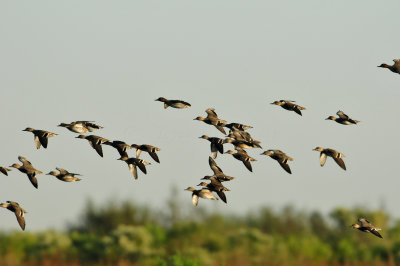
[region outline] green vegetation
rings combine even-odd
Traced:
[[[207,212],[203,209],[193,207],[187,218],[181,215],[181,206],[172,200],[169,204],[168,213],[161,214],[150,208],[126,202],[99,207],[89,202],[83,212],[78,223],[69,225],[65,232],[48,231],[36,233],[22,232],[0,233],[0,265],[157,265],[161,266],[174,265],[178,266],[191,265],[360,265],[400,265],[400,221],[389,221],[388,215],[381,211],[374,211],[357,208],[350,209],[336,208],[326,217],[317,212],[306,213],[287,207],[277,212],[269,208],[263,208],[243,216],[223,215]],[[366,218],[382,229],[383,240],[368,233],[363,233],[350,227],[361,216]]]

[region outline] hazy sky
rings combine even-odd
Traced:
[[[174,185],[179,189],[178,197],[191,207],[190,193],[182,189],[199,184],[199,178],[212,173],[208,166],[209,142],[198,137],[204,135],[223,137],[218,130],[192,118],[205,115],[204,110],[213,107],[221,118],[231,122],[244,123],[255,127],[248,132],[262,143],[263,149],[249,150],[250,155],[257,159],[251,173],[238,161],[228,154],[218,155],[217,162],[227,175],[238,177],[225,185],[233,191],[227,193],[228,203],[200,200],[200,205],[223,212],[244,213],[263,205],[280,207],[290,203],[301,209],[329,212],[333,207],[362,205],[377,208],[384,204],[394,217],[400,217],[398,169],[400,76],[375,66],[399,57],[399,1],[207,1],[1,1],[0,6],[0,79],[2,132],[0,166],[8,166],[17,161],[18,154],[24,156],[46,174],[57,166],[82,174],[84,180],[73,183],[62,182],[51,176],[38,175],[39,189],[33,187],[26,176],[15,169],[8,176],[0,175],[0,201],[14,200],[26,209],[27,230],[63,228],[67,221],[75,221],[89,197],[100,204],[110,200],[133,200],[162,209]],[[93,120],[105,128],[93,133],[112,140],[121,140],[128,143],[151,144],[161,148],[159,155],[162,164],[156,164],[145,152],[141,157],[152,163],[146,176],[139,171],[139,179],[134,181],[126,164],[120,161],[117,151],[107,146],[103,147],[104,159],[97,155],[86,140],[74,139],[78,135],[56,125],[76,120]],[[319,166],[319,153],[311,150],[317,146],[333,148],[345,154],[346,171],[341,170],[330,157],[323,168]],[[289,175],[270,157],[258,155],[265,149],[281,149],[295,160],[290,163],[293,174]],[[48,148],[36,150],[32,133],[21,131],[28,126],[60,134],[50,139]],[[290,99],[307,108],[301,117],[269,103],[282,99]],[[188,101],[193,105],[188,109],[163,109],[162,103],[153,101],[160,96]],[[354,126],[344,126],[324,119],[340,110],[362,122]],[[6,210],[1,210],[0,228],[19,230],[15,217]],[[225,144],[225,150],[231,149],[233,145]]]

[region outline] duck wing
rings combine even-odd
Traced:
[[[30,161],[28,161],[25,157],[19,156],[18,159],[21,163],[22,161],[22,163],[24,167],[33,167]]]
[[[48,140],[48,133],[46,132],[41,132],[38,136],[39,141],[41,145],[45,148],[47,148]],[[40,148],[40,145],[39,146]]]
[[[288,164],[283,161],[284,160],[280,160],[278,161],[281,166],[284,170],[290,174],[292,174],[291,171],[291,170]]]
[[[214,159],[217,157],[218,151],[217,144],[212,142],[211,142],[210,146],[211,148],[211,152]]]
[[[137,165],[141,171],[145,174],[147,174],[147,172],[146,168],[144,164],[140,162],[138,162]]]
[[[224,153],[223,144],[221,143],[215,143],[215,146],[220,153],[223,154]]]
[[[376,236],[380,238],[383,238],[379,232],[374,228],[373,228],[370,230],[368,231],[370,232]]]
[[[38,189],[38,181],[35,175],[36,174],[27,174],[30,181],[35,188]]]
[[[221,168],[219,167],[218,166],[214,160],[212,159],[214,158],[209,157],[209,163],[210,167],[214,173],[215,175],[222,174],[223,174],[223,172]]]
[[[197,194],[193,193],[192,194],[192,202],[195,207],[196,205],[197,207],[198,203],[199,198]]]
[[[302,114],[300,110],[301,109],[296,108],[298,107],[296,105],[293,109],[293,111],[301,116],[302,116]]]
[[[151,157],[158,163],[160,163],[158,156],[155,152],[152,152],[150,151],[148,152]]]
[[[41,145],[41,143],[39,138],[36,134],[34,137],[35,145],[36,143],[36,148],[39,149]]]
[[[14,212],[16,216],[18,222],[22,230],[25,230],[25,225],[26,225],[24,217],[24,212],[21,208],[17,207]]]
[[[9,169],[2,167],[0,167],[0,172],[7,176],[8,176],[8,175],[7,171],[11,171]]]
[[[207,113],[207,118],[211,118],[211,117],[215,118],[218,117],[216,113],[214,108],[209,108],[204,111]]]
[[[137,170],[137,169],[136,165],[129,163],[131,164],[128,164],[129,169],[131,173],[134,178],[134,179],[138,179]]]
[[[363,227],[369,228],[367,227],[373,227],[373,226],[367,219],[363,218],[359,218],[358,220],[361,224],[362,228]]]
[[[242,161],[243,163],[250,172],[252,172],[252,166],[250,162],[251,161],[244,160]]]
[[[222,126],[218,125],[214,125],[219,131],[225,135],[226,135],[226,132]]]
[[[64,175],[70,173],[66,170],[61,168],[56,167],[56,168],[60,173],[60,174]]]
[[[227,203],[226,195],[225,194],[223,191],[216,191],[216,192],[219,197],[223,202]]]
[[[101,157],[103,157],[103,153],[101,144],[97,144],[95,143],[90,141],[90,142],[92,146]]]
[[[341,118],[347,120],[350,118],[342,111],[340,109],[336,114]]]
[[[346,170],[346,167],[344,162],[341,158],[333,157],[333,158],[338,165],[344,170]]]
[[[325,162],[326,162],[327,156],[325,153],[321,152],[320,155],[320,163],[321,167],[324,166]]]

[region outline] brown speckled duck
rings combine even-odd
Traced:
[[[206,118],[199,116],[194,119],[195,120],[203,121],[204,122],[211,125],[215,126],[219,131],[225,135],[227,134],[223,128],[227,123],[226,121],[219,118],[218,117],[216,113],[214,108],[207,108],[205,112],[207,113],[207,117]]]
[[[378,67],[385,68],[386,68],[395,73],[400,74],[400,59],[393,59],[394,63],[393,65],[389,65],[384,63],[378,66]]]
[[[159,148],[151,145],[145,144],[140,145],[134,144],[132,144],[131,147],[137,149],[136,154],[136,158],[140,158],[139,157],[142,151],[149,153],[149,154],[157,163],[161,163],[160,162],[159,158],[156,152],[162,150]]]
[[[261,153],[261,155],[265,155],[270,156],[270,157],[278,162],[284,170],[290,174],[291,174],[291,170],[288,164],[288,161],[293,161],[293,158],[292,158],[288,156],[283,152],[279,150],[268,150]]]
[[[274,102],[270,104],[272,104],[280,106],[285,109],[291,111],[293,111],[301,116],[302,116],[301,110],[305,110],[307,108],[298,105],[294,103],[296,101],[284,100],[280,100],[278,101],[274,101]]]
[[[32,132],[34,135],[34,139],[36,146],[37,149],[39,149],[41,145],[42,146],[45,148],[47,148],[48,140],[49,137],[52,137],[58,135],[55,133],[50,132],[43,130],[36,130],[32,128],[29,127],[23,130],[24,131]]]
[[[99,136],[93,135],[80,135],[74,138],[76,138],[85,139],[89,141],[89,143],[93,149],[95,149],[98,154],[102,157],[103,157],[103,153],[101,144],[102,144],[109,141],[108,139],[103,138]]]
[[[351,125],[359,123],[360,121],[349,118],[343,111],[339,110],[336,114],[338,115],[338,117],[330,116],[324,120],[332,120],[340,124],[347,125]]]
[[[6,201],[6,203],[1,203],[0,206],[1,207],[5,208],[15,213],[17,220],[22,230],[25,230],[25,225],[26,225],[24,217],[24,213],[27,213],[27,211],[22,208],[17,202],[10,201]]]
[[[344,157],[344,154],[341,153],[335,150],[328,148],[317,147],[313,150],[321,152],[320,153],[320,162],[321,168],[325,164],[327,156],[328,156],[332,157],[339,166],[344,170],[346,170],[346,167],[344,162],[342,158]]]
[[[380,238],[383,238],[379,232],[378,231],[382,229],[378,228],[377,228],[372,225],[369,221],[364,218],[359,218],[358,221],[362,224],[357,224],[357,223],[352,225],[352,227],[359,230],[363,232],[369,232]]]
[[[44,173],[40,171],[33,167],[33,166],[25,157],[19,156],[18,158],[21,163],[22,161],[22,166],[18,164],[15,163],[10,166],[11,167],[18,169],[20,172],[25,173],[28,177],[30,181],[35,188],[38,188],[38,182],[36,176],[37,174],[41,174]]]
[[[57,167],[56,169],[60,172],[52,171],[47,174],[47,175],[51,175],[56,177],[58,179],[65,182],[71,182],[80,181],[81,179],[77,177],[74,176],[80,176],[80,174],[72,173],[71,173],[64,169],[60,168]]]
[[[95,130],[103,128],[103,127],[93,123],[93,121],[75,121],[68,124],[66,123],[62,123],[57,126],[62,127],[64,127],[73,132],[78,133],[86,133],[91,132]]]
[[[203,189],[196,190],[196,189],[192,187],[189,187],[184,190],[191,191],[192,193],[192,202],[194,206],[197,206],[198,204],[199,197],[206,199],[217,200],[218,200],[209,189],[201,188]]]
[[[154,101],[159,101],[164,103],[164,109],[171,107],[180,109],[187,108],[191,107],[191,105],[187,102],[180,100],[167,100],[166,98],[160,97]]]
[[[117,160],[120,160],[125,161],[128,165],[130,171],[132,175],[135,179],[138,179],[137,168],[137,167],[145,174],[147,174],[146,165],[150,165],[151,163],[148,162],[141,159],[132,157],[133,158],[124,157],[122,157]]]
[[[225,203],[227,203],[226,195],[225,195],[224,191],[230,191],[229,189],[225,187],[219,182],[215,179],[214,178],[211,182],[211,183],[202,182],[198,184],[198,186],[202,186],[205,188],[210,190],[211,191],[216,192],[220,199]]]
[[[131,145],[129,145],[122,141],[115,140],[113,141],[107,141],[102,144],[107,145],[114,147],[117,150],[121,157],[128,157],[127,150],[133,148]]]
[[[252,168],[251,161],[255,161],[257,160],[251,157],[243,150],[239,150],[235,153],[234,151],[230,150],[224,153],[230,154],[236,159],[242,161],[246,168],[251,172],[252,172]]]
[[[220,138],[214,137],[210,137],[206,135],[202,135],[200,138],[208,140],[210,142],[211,152],[213,158],[216,158],[219,151],[222,155],[224,153],[223,146],[223,145],[225,142],[225,140]]]

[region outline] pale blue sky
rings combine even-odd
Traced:
[[[400,2],[396,1],[246,1],[6,1],[0,2],[0,80],[2,129],[0,166],[8,166],[17,161],[18,155],[25,156],[39,169],[46,173],[58,166],[84,175],[84,180],[76,183],[64,183],[50,176],[38,175],[39,189],[35,190],[25,175],[14,169],[7,177],[0,175],[0,201],[12,200],[19,202],[26,210],[27,230],[62,228],[67,221],[73,221],[81,211],[87,198],[91,198],[99,204],[111,199],[130,199],[162,209],[173,185],[179,188],[179,197],[191,208],[190,193],[182,189],[198,184],[203,176],[211,174],[208,164],[209,143],[197,137],[204,135],[223,137],[217,129],[193,119],[212,106],[222,119],[252,125],[251,135],[262,142],[263,150],[274,148],[282,150],[295,159],[291,164],[293,174],[289,175],[272,159],[260,155],[261,149],[248,151],[258,161],[253,163],[254,173],[250,172],[230,155],[218,155],[217,162],[225,173],[238,178],[226,185],[233,191],[227,193],[228,204],[202,200],[200,205],[223,212],[244,213],[263,205],[279,207],[289,203],[303,209],[328,212],[335,206],[352,206],[362,204],[377,208],[384,202],[387,210],[395,217],[400,217],[397,167],[399,147],[398,100],[400,96],[400,76],[375,66],[399,57],[398,13]],[[152,163],[146,176],[139,171],[139,180],[133,180],[125,163],[115,160],[119,157],[116,150],[104,146],[104,158],[99,157],[85,140],[73,138],[78,135],[56,126],[61,122],[70,122],[76,120],[94,120],[105,128],[93,133],[109,139],[158,146],[161,164],[156,164],[146,153],[141,156]],[[322,169],[319,165],[318,153],[311,150],[317,146],[330,147],[344,153],[348,171],[343,171],[330,158]],[[55,132],[58,136],[50,139],[48,149],[36,150],[31,133],[21,131],[28,126]],[[269,103],[281,99],[293,99],[307,108],[301,117]],[[161,96],[188,101],[193,107],[183,110],[163,109],[162,104],[153,100]],[[340,109],[361,123],[355,126],[344,126],[323,119]],[[19,229],[14,216],[2,209],[0,229]]]

